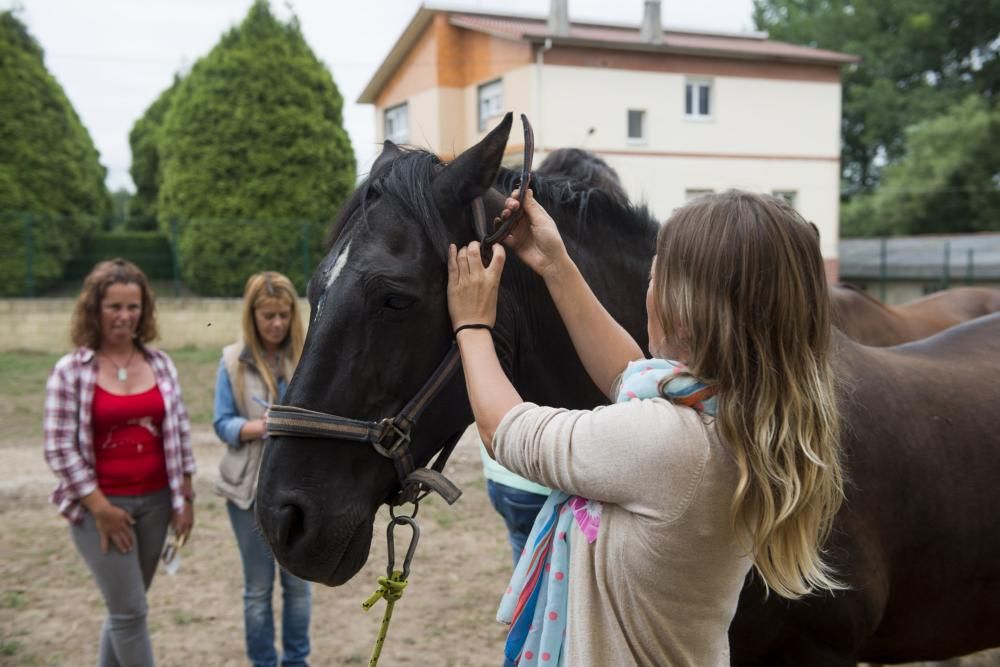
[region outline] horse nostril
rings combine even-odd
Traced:
[[[278,525],[278,544],[287,549],[292,549],[295,543],[305,535],[305,513],[298,505],[290,504],[286,504],[279,510]]]

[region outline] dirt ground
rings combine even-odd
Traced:
[[[44,374],[56,357],[0,356],[0,522],[0,666],[40,665],[72,667],[94,665],[99,630],[104,614],[103,603],[69,537],[67,525],[46,500],[54,481],[44,462],[39,430]],[[418,517],[422,532],[407,591],[396,606],[381,665],[418,664],[494,667],[500,663],[505,628],[495,622],[496,604],[510,574],[510,554],[502,521],[489,505],[476,447],[468,440],[457,447],[447,473],[465,492],[454,508],[433,497],[422,506]],[[192,666],[223,667],[245,665],[242,628],[241,567],[223,503],[211,491],[222,446],[207,425],[217,352],[188,350],[174,353],[195,427],[195,453],[200,471],[196,478],[196,525],[177,575],[156,574],[149,596],[151,633],[157,662],[161,667]],[[312,665],[366,665],[384,609],[383,601],[366,614],[360,603],[377,588],[376,578],[385,571],[384,514],[377,519],[372,555],[363,571],[343,588],[314,587]],[[1000,650],[962,660],[963,667],[1000,666]]]
[[[477,450],[468,442],[453,455],[448,474],[465,492],[455,508],[436,498],[424,503],[418,516],[422,534],[412,566],[410,585],[395,609],[381,664],[427,664],[460,665],[496,667],[502,651],[504,629],[494,621],[497,603],[510,573],[510,555],[502,522],[488,503]],[[66,524],[45,499],[53,484],[38,445],[0,448],[0,522],[0,665],[78,666],[94,664],[104,605],[69,537]],[[177,575],[156,574],[149,596],[151,634],[157,664],[163,666],[244,666],[242,624],[241,567],[223,502],[212,494],[211,486],[221,449],[210,430],[200,428],[195,435],[195,454],[200,470],[196,484],[196,525]],[[386,567],[385,518],[379,516],[371,558],[362,572],[343,588],[314,587],[312,634],[313,665],[366,665],[385,605],[381,602],[367,614],[360,605],[377,587],[376,580]]]

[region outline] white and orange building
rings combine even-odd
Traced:
[[[565,1],[554,0],[549,17],[487,14],[427,5],[421,6],[357,101],[375,105],[377,137],[426,148],[447,159],[479,141],[507,110],[528,114],[535,130],[537,164],[556,147],[583,147],[600,155],[617,170],[632,200],[645,201],[659,218],[666,218],[673,208],[702,193],[737,188],[783,195],[819,227],[830,277],[837,273],[840,166],[841,68],[858,60],[853,56],[768,40],[762,33],[718,34],[661,30],[658,3],[649,2],[643,27],[568,22]],[[522,150],[515,127],[508,150],[511,162],[518,162]]]

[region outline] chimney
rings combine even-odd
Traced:
[[[663,34],[661,20],[661,4],[660,0],[645,0],[644,11],[644,15],[640,30],[640,38],[642,42],[657,45],[661,44],[663,40]]]
[[[548,31],[552,36],[563,37],[568,37],[570,32],[570,26],[568,14],[568,0],[550,0],[550,11],[548,19]]]

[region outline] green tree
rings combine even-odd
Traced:
[[[855,198],[844,208],[843,233],[848,236],[854,235],[871,236],[879,235],[1000,231],[1000,154],[995,147],[1000,144],[1000,110],[993,109],[979,96],[971,96],[943,114],[913,126],[907,133],[905,158],[886,168],[880,187],[875,193]]]
[[[170,107],[171,101],[182,81],[180,76],[175,76],[173,84],[161,93],[140,119],[135,122],[129,134],[129,139],[132,155],[130,173],[137,190],[130,203],[129,228],[140,230],[156,229],[157,223],[157,201],[162,178],[160,155],[160,138],[164,118]]]
[[[846,52],[863,57],[860,63],[846,68],[842,126],[842,161],[845,195],[873,190],[879,182],[884,165],[896,162],[905,154],[905,128],[939,114],[972,92],[993,101],[1000,90],[1000,42],[997,38],[1000,21],[1000,0],[758,0],[754,0],[754,19],[758,29],[765,30],[775,39]]]
[[[43,289],[61,277],[65,266],[85,235],[97,229],[110,210],[110,198],[104,182],[106,172],[90,137],[59,84],[46,69],[43,51],[22,22],[10,11],[0,12],[0,294],[7,296],[25,294],[32,279],[34,289]]]
[[[249,274],[266,269],[282,271],[304,288],[303,244],[318,252],[324,232],[355,183],[355,162],[350,141],[342,125],[342,98],[329,71],[306,44],[296,20],[286,24],[274,18],[266,2],[257,0],[242,23],[227,33],[208,55],[198,61],[173,96],[163,124],[160,148],[162,178],[156,210],[161,225],[178,227],[182,276],[187,284],[205,294],[239,294]]]
[[[124,188],[119,188],[111,194],[112,208],[109,227],[112,230],[116,230],[129,228],[132,214],[132,204],[135,198],[131,191]]]

